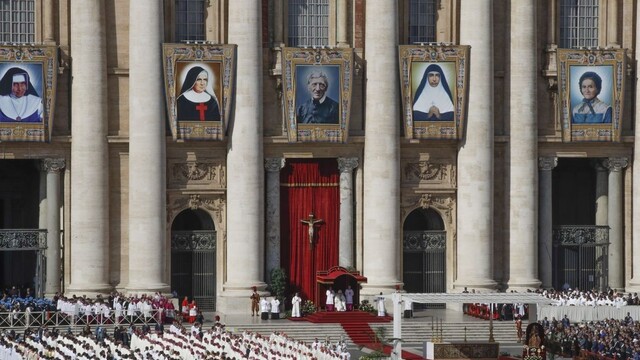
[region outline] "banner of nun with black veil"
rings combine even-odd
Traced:
[[[234,88],[236,45],[182,44],[164,44],[163,53],[163,60],[168,117],[172,134],[174,140],[223,140],[230,118]]]
[[[57,75],[57,47],[7,46],[0,48],[0,141],[21,141],[50,142],[55,100],[55,94]]]
[[[463,134],[466,119],[465,115],[469,66],[468,62],[469,46],[439,45],[416,46],[412,45],[401,45],[399,49],[399,56],[404,136],[408,139],[460,139]]]

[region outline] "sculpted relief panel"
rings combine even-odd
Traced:
[[[226,186],[226,174],[223,162],[219,159],[212,159],[192,160],[188,159],[187,161],[173,160],[169,160],[168,169],[168,188],[181,189],[193,187],[201,188],[205,187],[208,189],[224,189]]]
[[[403,185],[416,186],[423,188],[455,189],[456,185],[456,172],[453,163],[445,159],[441,160],[427,159],[416,161],[404,161],[402,167],[402,181]]]

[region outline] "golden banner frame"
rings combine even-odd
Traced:
[[[353,64],[353,49],[315,49],[283,48],[283,71],[282,78],[284,98],[285,129],[290,143],[299,142],[321,142],[346,143],[348,139],[352,88],[352,83],[354,75]],[[320,99],[314,103],[314,96],[311,87],[311,81],[318,78],[323,79],[325,86]]]
[[[400,45],[399,50],[399,60],[404,131],[406,139],[462,139],[466,122],[467,97],[469,46],[457,45],[427,45],[423,46],[407,45]],[[435,73],[438,77],[438,84],[428,82],[428,76]]]
[[[558,49],[558,72],[559,112],[562,128],[562,138],[563,142],[609,141],[614,142],[621,142],[621,118],[623,113],[625,81],[626,57],[626,49],[592,49],[586,50]],[[595,96],[586,89],[589,85],[595,88]]]
[[[172,134],[174,140],[223,140],[230,120],[235,92],[236,60],[237,45],[183,44],[163,44],[163,61],[167,110]],[[205,73],[205,89],[196,92],[195,80],[200,77],[199,73]],[[206,101],[195,95],[199,93],[204,94]],[[193,98],[189,98],[189,94],[195,94]],[[184,84],[189,81],[193,83]]]
[[[51,131],[53,127],[58,69],[58,48],[54,46],[0,46],[0,141],[50,142],[51,137]],[[12,90],[12,83],[16,81],[16,76],[25,83],[23,90]],[[9,81],[9,75],[13,80]],[[16,98],[20,98],[19,102]]]

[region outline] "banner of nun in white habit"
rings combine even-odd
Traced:
[[[57,75],[57,47],[32,47],[6,46],[0,48],[0,141],[23,141],[48,142],[51,137]]]
[[[164,56],[163,62],[164,68],[167,108],[173,139],[192,140],[223,140],[227,129],[234,91],[236,45],[174,44],[164,44],[163,52]]]
[[[626,64],[626,49],[592,49],[586,50],[558,49],[558,78],[559,114],[562,126],[562,138],[564,142],[593,141],[606,141],[619,142],[621,135],[621,119],[623,114],[624,96],[624,84]]]
[[[469,47],[448,45],[438,46],[422,46],[404,45],[399,48],[400,72],[404,130],[406,139],[461,139],[466,119],[465,115],[467,92],[468,57]]]

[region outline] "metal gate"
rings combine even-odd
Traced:
[[[553,282],[555,288],[560,289],[566,285],[583,290],[595,289],[604,292],[608,286],[608,264],[609,226],[558,226],[553,229],[553,241],[554,249],[553,258],[554,266]]]
[[[412,293],[446,293],[446,231],[404,231],[403,240],[403,278],[406,291]],[[424,304],[429,308],[445,308],[446,304]]]
[[[191,299],[195,299],[199,309],[203,311],[215,311],[216,287],[216,231],[172,231],[171,242],[172,253],[171,258],[171,285],[181,298],[187,296]]]
[[[34,290],[37,297],[44,297],[44,287],[46,280],[46,260],[45,253],[47,246],[47,229],[41,229],[28,230],[18,229],[4,229],[0,231],[0,252],[13,251],[34,251],[36,258],[35,269]]]

